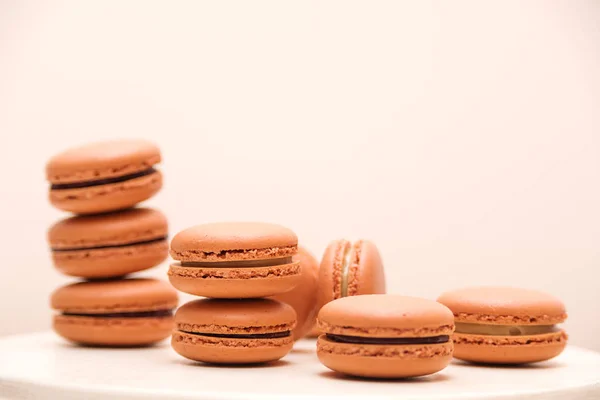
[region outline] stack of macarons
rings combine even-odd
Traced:
[[[239,222],[235,223],[214,223],[195,226],[178,233],[171,242],[170,253],[175,262],[171,265],[168,273],[170,282],[177,290],[205,298],[189,302],[178,309],[175,315],[175,330],[172,337],[172,346],[177,353],[191,360],[223,364],[243,364],[275,361],[286,355],[293,347],[295,328],[300,326],[297,322],[297,314],[293,307],[281,301],[269,297],[282,295],[298,286],[303,279],[298,253],[298,239],[294,232],[282,226],[268,223]]]
[[[172,312],[178,301],[177,293],[165,282],[153,279],[126,278],[129,274],[155,267],[168,257],[168,221],[160,211],[148,208],[135,208],[137,204],[153,196],[162,187],[162,174],[153,167],[161,161],[160,150],[152,143],[141,140],[122,140],[91,144],[67,150],[51,158],[46,167],[47,178],[50,183],[49,199],[52,205],[61,210],[76,214],[57,222],[48,230],[48,239],[55,267],[63,274],[84,280],[57,289],[51,297],[51,305],[57,312],[54,318],[54,327],[57,333],[67,339],[80,344],[120,346],[148,345],[168,337],[173,325]]]

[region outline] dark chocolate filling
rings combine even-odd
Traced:
[[[82,313],[77,313],[63,312],[62,315],[66,316],[87,317],[110,318],[138,318],[169,317],[173,315],[173,310],[155,310],[153,311],[125,312],[115,313],[88,314]]]
[[[405,345],[428,344],[437,344],[449,342],[449,336],[445,335],[430,337],[404,338],[386,338],[362,337],[327,334],[326,337],[331,341],[341,343],[364,344],[394,345],[400,345],[407,344]]]
[[[272,333],[252,334],[223,334],[207,333],[191,332],[181,331],[188,334],[210,337],[221,338],[249,339],[271,339],[288,337],[292,334],[290,331],[276,332]]]
[[[149,175],[157,171],[153,168],[151,168],[146,170],[126,175],[110,178],[80,182],[62,183],[51,184],[51,190],[75,189],[80,188],[90,187],[103,185],[123,182],[129,180]]]
[[[110,245],[98,246],[90,247],[74,248],[70,248],[50,249],[54,252],[79,251],[86,250],[94,250],[110,248],[119,248],[139,245],[143,245],[155,243],[167,240],[167,236],[149,240],[122,244]]]

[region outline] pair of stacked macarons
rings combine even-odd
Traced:
[[[54,318],[54,328],[61,336],[80,344],[123,346],[150,344],[168,337],[173,327],[172,313],[178,302],[177,292],[165,282],[153,279],[124,278],[129,274],[155,267],[168,257],[168,221],[160,211],[148,208],[134,208],[138,203],[150,198],[162,188],[162,174],[153,167],[161,160],[160,150],[153,144],[142,140],[123,140],[92,144],[67,150],[55,156],[47,163],[46,172],[50,187],[49,198],[52,205],[61,210],[77,214],[57,222],[48,230],[48,238],[55,267],[64,274],[84,280],[57,289],[51,297],[51,306],[58,311]]]
[[[179,233],[172,239],[170,253],[175,262],[171,265],[168,273],[171,284],[178,290],[205,298],[189,302],[178,309],[175,316],[175,329],[172,339],[172,346],[177,353],[192,360],[213,363],[257,363],[277,360],[286,355],[293,347],[295,329],[299,326],[294,308],[286,303],[269,297],[278,296],[291,291],[299,285],[303,279],[298,254],[298,239],[294,232],[276,224],[243,222],[239,223],[217,223],[194,226]]]

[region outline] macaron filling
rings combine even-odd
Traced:
[[[54,252],[65,252],[74,251],[91,250],[95,250],[111,248],[119,248],[133,246],[154,244],[155,243],[166,241],[168,237],[166,235],[161,237],[143,241],[134,242],[119,244],[101,245],[97,246],[85,247],[80,247],[58,248],[52,248],[51,250]]]
[[[179,331],[181,332],[192,335],[209,337],[218,338],[241,339],[273,339],[291,337],[291,331],[286,331],[267,333],[243,334],[231,334],[203,333],[197,332]]]
[[[217,267],[228,268],[241,268],[264,267],[287,265],[293,263],[292,257],[280,257],[280,258],[253,260],[225,261],[213,261],[209,262],[205,261],[182,261],[180,266],[193,267],[206,267],[213,268]]]
[[[154,318],[173,317],[173,312],[172,308],[167,310],[162,310],[140,311],[130,312],[108,313],[81,313],[63,312],[60,314],[64,316],[79,317],[107,318]]]
[[[119,183],[150,175],[158,171],[152,167],[151,168],[141,171],[134,173],[111,178],[100,179],[96,180],[83,181],[79,182],[61,183],[57,183],[51,184],[51,190],[57,190],[76,189],[96,186]]]
[[[354,244],[350,242],[344,242],[343,247],[338,250],[343,252],[339,258],[340,262],[337,266],[337,274],[333,275],[339,277],[339,296],[336,296],[334,290],[334,297],[337,298],[345,297],[349,296],[348,290],[351,270],[353,266],[357,266],[360,261],[359,257],[361,244],[363,242],[359,241]]]
[[[455,330],[456,333],[480,335],[501,336],[514,336],[535,335],[553,333],[560,331],[560,329],[555,325],[504,325],[482,324],[455,322],[456,329]]]
[[[392,338],[366,337],[351,336],[332,334],[326,334],[326,338],[331,341],[340,343],[363,344],[386,345],[407,345],[430,344],[436,344],[447,343],[450,339],[450,335],[443,335],[431,337],[414,337]]]

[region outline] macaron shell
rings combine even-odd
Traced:
[[[256,268],[217,268],[189,267],[178,265],[171,265],[168,274],[170,283],[177,289],[185,293],[212,298],[255,298],[272,296],[290,291],[300,283],[301,279],[299,263],[293,263],[281,266]]]
[[[371,378],[404,378],[428,375],[444,369],[452,360],[452,343],[432,345],[361,345],[331,342],[322,335],[317,339],[317,355],[322,364],[335,371],[355,376]]]
[[[120,210],[128,208],[148,199],[158,192],[162,186],[162,175],[159,171],[155,171],[154,173],[122,182],[110,184],[72,189],[50,190],[49,195],[50,203],[58,209],[79,214],[92,214]]]
[[[316,259],[307,249],[300,247],[297,255],[293,258],[300,263],[301,273],[301,278],[297,286],[290,291],[274,296],[273,298],[288,304],[292,306],[296,312],[297,316],[297,325],[293,332],[294,341],[304,337],[314,324],[317,311],[317,305],[318,273],[319,265]]]
[[[59,335],[68,340],[79,344],[95,346],[138,346],[149,345],[163,340],[170,336],[174,326],[173,317],[148,318],[110,318],[88,317],[55,315],[53,324],[53,328]]]
[[[293,308],[287,304],[271,299],[259,298],[255,299],[241,300],[228,299],[224,300],[210,299],[200,299],[186,303],[177,310],[175,317],[178,330],[189,332],[225,334],[243,334],[272,333],[292,330],[296,323],[296,314]]]
[[[552,325],[566,320],[566,312],[564,304],[558,299],[546,293],[534,290],[506,287],[473,287],[447,292],[439,297],[437,301],[452,309],[457,321],[490,324],[515,324]]]
[[[240,364],[263,363],[277,360],[285,356],[293,348],[293,341],[292,337],[273,339],[246,339],[224,338],[215,338],[190,334],[177,331],[173,333],[171,344],[174,350],[182,356],[191,360],[209,363],[226,364]]]
[[[113,247],[99,249],[53,252],[52,256],[55,267],[63,274],[76,277],[91,279],[119,277],[132,273],[148,269],[157,266],[168,257],[168,240],[161,241],[123,247]]]
[[[82,182],[101,179],[107,179],[131,174],[149,169],[155,164],[161,161],[160,149],[153,143],[145,140],[131,139],[93,143],[69,149],[52,157],[46,165],[46,171],[47,179],[52,183],[65,183]]]
[[[466,361],[491,364],[520,364],[538,362],[548,360],[557,356],[566,348],[567,338],[563,330],[555,333],[539,335],[523,336],[501,336],[475,335],[455,333],[453,337],[455,344],[454,357]]]
[[[67,285],[56,290],[51,297],[51,305],[53,309],[64,312],[90,314],[166,310],[176,308],[178,301],[177,292],[166,282],[155,279],[128,279],[104,281],[80,282]]]
[[[385,293],[385,277],[383,265],[379,252],[374,244],[369,241],[364,240],[360,241],[359,262],[356,267],[351,267],[348,276],[348,295],[351,296],[367,294],[381,294]],[[335,277],[335,271],[337,267],[337,261],[342,257],[338,255],[348,241],[344,240],[338,240],[330,243],[324,254],[320,265],[319,276],[319,308],[333,300],[337,297],[335,293],[341,291],[335,287],[341,284]]]
[[[370,295],[353,296],[337,299],[323,306],[318,315],[318,329],[325,333],[353,336],[394,338],[409,337],[428,337],[446,335],[451,335],[454,330],[454,317],[451,311],[443,305],[431,300],[407,296],[374,294]]]
[[[113,246],[146,241],[166,237],[168,233],[168,223],[164,214],[160,211],[148,208],[135,208],[106,214],[69,217],[54,224],[48,231],[48,241],[52,249],[71,249],[90,248],[102,246]]]
[[[275,224],[255,222],[223,222],[198,225],[179,232],[173,239],[171,243],[171,255],[175,260],[184,261],[226,261],[288,257],[296,254],[298,239],[294,232],[287,228]]]

